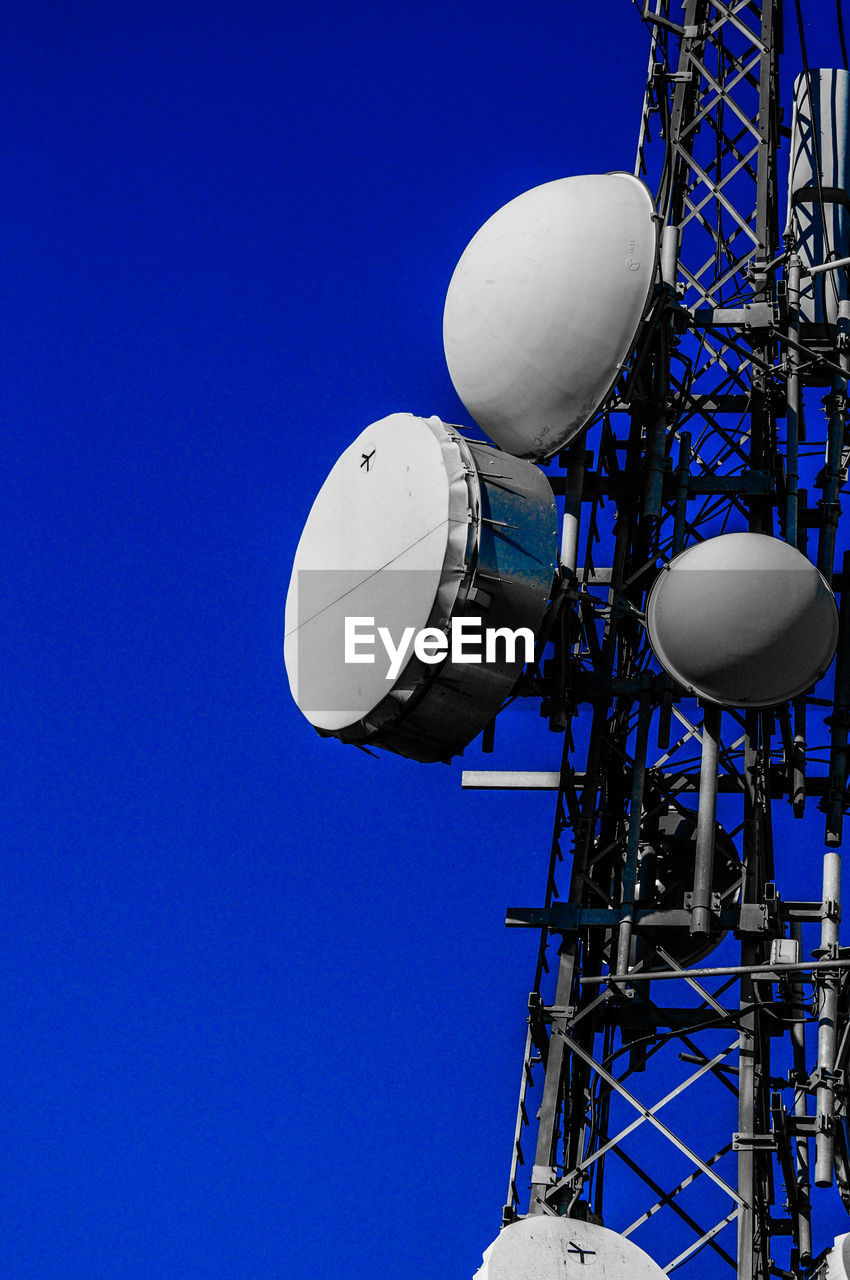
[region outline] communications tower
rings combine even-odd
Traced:
[[[779,91],[780,0],[741,4],[687,0],[683,13],[663,0],[641,13],[651,44],[636,169],[657,193],[662,279],[630,362],[593,428],[561,455],[557,484],[573,529],[552,627],[554,653],[527,691],[542,694],[552,727],[565,733],[560,774],[466,773],[464,786],[551,788],[558,795],[546,894],[536,906],[510,909],[507,924],[541,929],[504,1222],[552,1213],[604,1223],[648,1248],[667,1273],[755,1277],[826,1275],[825,1239],[817,1234],[818,1189],[835,1185],[850,1209],[846,1128],[848,1025],[847,952],[839,946],[840,849],[847,798],[848,699],[850,695],[850,558],[838,563],[839,495],[847,475],[847,76],[802,66],[793,100]],[[732,528],[779,538],[811,557],[842,603],[836,667],[817,689],[757,710],[682,697],[676,681],[659,669],[646,636],[647,587],[680,552]],[[811,847],[824,838],[822,893],[804,900],[794,882],[774,878],[774,845]],[[779,202],[790,170],[792,196]],[[531,1172],[526,1197],[519,1169]],[[828,759],[810,755],[828,743]]]
[[[560,769],[464,771],[465,788],[551,790],[556,814],[546,881],[536,902],[509,908],[507,924],[540,931],[502,1231],[483,1258],[479,1280],[552,1280],[596,1263],[600,1276],[648,1280],[661,1275],[848,1280],[850,1242],[835,1241],[835,1206],[850,1208],[847,1114],[850,1047],[850,950],[840,947],[840,852],[846,808],[850,714],[850,557],[839,519],[848,464],[847,393],[850,353],[850,71],[809,67],[799,0],[793,1],[803,60],[794,84],[780,87],[781,0],[642,0],[650,57],[634,172],[571,177],[528,191],[494,215],[465,250],[448,290],[444,330],[448,367],[461,399],[495,446],[437,419],[397,413],[370,425],[341,456],[317,498],[298,547],[287,606],[286,660],[295,699],[319,733],[428,762],[453,758],[481,731],[490,750],[506,700],[533,698],[563,744]],[[454,641],[479,623],[495,645],[471,661]],[[374,665],[377,635],[383,636],[390,665]],[[822,841],[822,874],[809,874]]]

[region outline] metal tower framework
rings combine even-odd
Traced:
[[[541,930],[504,1221],[526,1212],[588,1217],[635,1238],[670,1272],[697,1275],[707,1252],[712,1276],[732,1272],[741,1280],[816,1274],[826,1239],[813,1241],[812,1187],[835,1184],[850,1204],[844,1118],[849,962],[839,945],[841,835],[845,808],[850,667],[850,559],[834,574],[839,502],[845,471],[846,318],[821,327],[801,323],[794,223],[781,231],[777,167],[782,135],[778,73],[780,0],[689,0],[674,20],[668,0],[642,11],[651,46],[636,170],[657,192],[663,278],[617,389],[581,442],[563,454],[552,484],[565,500],[562,572],[544,635],[555,653],[528,675],[524,693],[540,697],[552,728],[565,734],[562,766],[554,773],[465,772],[465,787],[545,789],[558,793],[544,904],[509,910],[507,924]],[[686,545],[734,528],[773,534],[809,553],[840,596],[841,629],[833,685],[768,711],[725,711],[689,698],[656,666],[641,613],[657,571]],[[816,807],[826,813],[822,893],[816,900],[785,898],[774,878],[774,835],[790,848],[796,832],[819,824]],[[802,396],[806,386],[827,387],[825,429],[806,444]],[[597,564],[600,548],[613,548],[609,563]],[[822,742],[829,764],[817,771]]]

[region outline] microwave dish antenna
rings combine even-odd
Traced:
[[[666,1275],[650,1256],[626,1237],[593,1222],[540,1215],[523,1219],[505,1227],[484,1254],[481,1267],[472,1280],[572,1280],[580,1280],[589,1265],[597,1266],[594,1274],[609,1280],[660,1280]]]
[[[480,621],[480,629],[538,629],[551,592],[557,557],[556,505],[546,476],[534,465],[466,440],[454,426],[408,413],[394,413],[368,426],[338,458],[312,506],[297,548],[286,603],[284,656],[292,693],[301,711],[319,732],[353,744],[379,746],[423,762],[449,760],[490,722],[522,673],[525,649],[497,642],[492,660],[453,661],[451,633],[460,618]],[[426,629],[445,637],[445,657],[435,662],[420,660],[412,649],[413,637]],[[407,646],[394,671],[391,659],[408,635]],[[389,646],[380,640],[382,627],[389,638]]]
[[[720,535],[688,548],[670,562],[656,579],[647,603],[647,626],[653,651],[666,672],[692,694],[723,706],[768,707],[798,696],[820,678],[832,662],[838,639],[838,613],[833,593],[821,573],[799,550],[780,540],[753,531]]]
[[[480,427],[505,451],[538,460],[552,456],[583,429],[607,397],[631,351],[656,278],[658,227],[652,198],[644,183],[630,174],[617,172],[558,179],[523,193],[496,212],[475,235],[460,258],[449,285],[444,312],[444,348],[450,375],[461,400]]]

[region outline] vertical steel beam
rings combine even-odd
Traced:
[[[818,1058],[816,1078],[817,1088],[817,1118],[815,1180],[816,1186],[831,1186],[833,1181],[835,1102],[834,1080],[837,1031],[839,976],[834,971],[818,974]],[[824,853],[823,866],[822,911],[820,957],[826,959],[837,958],[840,903],[841,859],[835,850]]]
[[[538,1116],[538,1135],[531,1186],[530,1214],[544,1213],[546,1194],[556,1180],[555,1160],[560,1126],[560,1113],[565,1091],[565,1066],[568,1056],[565,1035],[558,1033],[566,1031],[566,1014],[558,1012],[553,1019],[543,1090],[543,1096]],[[555,1001],[557,1010],[565,1010],[571,1003],[575,971],[577,940],[574,935],[566,935],[561,943]]]
[[[741,981],[740,997],[739,1082],[738,1126],[739,1138],[738,1165],[738,1192],[742,1202],[738,1213],[737,1280],[753,1280],[756,1275],[756,1254],[757,1220],[755,1155],[751,1139],[755,1131],[756,1103],[756,1073],[759,1046],[754,984],[751,977],[745,975]],[[758,719],[752,712],[745,717],[747,730],[744,751],[744,854],[745,878],[743,902],[760,901],[762,883],[761,860],[761,833],[758,810],[757,770],[758,766],[757,734]],[[742,965],[751,966],[759,959],[753,941],[745,936],[741,950]]]
[[[808,1113],[808,1071],[806,1059],[805,1030],[807,1014],[805,992],[802,982],[798,980],[791,983],[795,1019],[791,1027],[795,1096],[794,1111],[796,1119],[805,1121]],[[809,1141],[804,1133],[796,1136],[797,1219],[796,1226],[800,1265],[806,1269],[810,1266],[812,1256],[811,1204],[810,1199],[810,1162]],[[802,956],[802,927],[796,923],[792,928],[792,936],[797,942]]]
[[[801,407],[801,388],[799,370],[799,355],[795,345],[790,345],[787,358],[788,368],[786,396],[787,401],[786,420],[786,474],[785,539],[793,548],[798,546],[799,430]],[[788,335],[796,345],[799,341],[800,259],[794,254],[789,261],[787,278],[788,322]]]

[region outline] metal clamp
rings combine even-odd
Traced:
[[[732,1145],[734,1151],[776,1151],[779,1147],[774,1133],[743,1133],[735,1132],[733,1136]]]
[[[821,1067],[817,1067],[811,1074],[809,1078],[809,1089],[813,1091],[824,1086],[839,1090],[843,1089],[845,1072],[841,1069],[833,1070]]]
[[[542,1018],[546,1022],[553,1022],[557,1020],[571,1021],[575,1017],[576,1011],[576,1006],[572,1005],[560,1006],[556,1005],[544,1006],[541,1007]]]
[[[749,934],[762,934],[768,931],[768,907],[763,903],[745,903],[740,905],[740,915],[738,924],[735,930],[736,935]]]
[[[711,892],[710,899],[709,909],[713,915],[720,915],[721,909],[721,894],[718,892]],[[684,894],[684,909],[690,912],[694,911],[693,897],[693,893],[689,891]]]
[[[838,942],[832,942],[824,946],[814,949],[811,954],[814,958],[819,961],[837,960],[841,958],[840,954],[842,949]],[[826,918],[833,918],[830,912],[826,911],[822,913]]]

